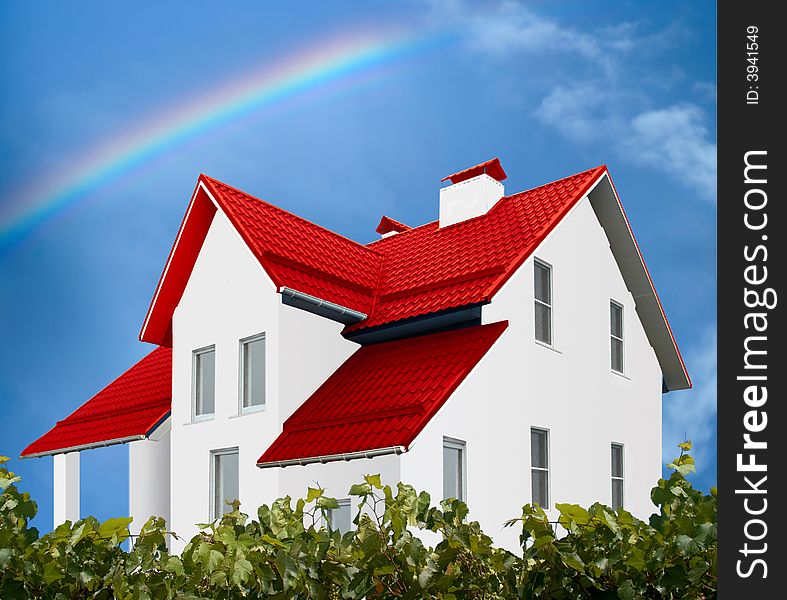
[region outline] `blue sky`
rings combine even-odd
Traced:
[[[276,64],[331,37],[392,30],[421,41],[415,53],[369,73],[224,122],[73,198],[69,205],[0,251],[0,405],[4,417],[0,453],[16,457],[23,448],[150,350],[136,338],[198,173],[207,173],[361,242],[371,241],[381,213],[414,225],[436,219],[439,178],[497,155],[510,175],[505,188],[512,193],[604,163],[608,165],[695,383],[693,391],[667,394],[664,399],[664,458],[685,435],[696,442],[697,484],[705,489],[716,483],[715,388],[715,6],[713,2],[472,2],[464,0],[436,0],[429,2],[314,2],[297,6],[287,3],[129,2],[3,3],[0,12],[0,222],[31,186],[63,170],[90,149],[204,95],[218,92],[253,69]],[[82,453],[82,512],[104,518],[127,512],[127,449],[116,447]],[[43,531],[51,528],[52,463],[49,458],[10,462],[41,507],[36,523]]]

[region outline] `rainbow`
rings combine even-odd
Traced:
[[[13,195],[14,200],[9,209],[0,213],[0,249],[6,248],[27,235],[40,225],[101,186],[145,164],[190,140],[245,116],[276,107],[314,91],[336,89],[369,77],[435,43],[436,39],[406,37],[395,33],[360,33],[356,31],[315,45],[306,51],[272,64],[268,61],[237,80],[223,83],[200,96],[180,104],[174,109],[142,123],[135,124],[126,131],[65,165],[60,171],[45,175],[32,188]]]

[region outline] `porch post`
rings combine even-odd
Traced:
[[[66,454],[54,454],[54,519],[53,526],[56,527],[68,520],[74,522],[80,519],[80,452],[71,452]]]

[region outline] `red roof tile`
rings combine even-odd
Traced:
[[[452,184],[455,184],[467,180],[482,174],[486,174],[498,181],[504,181],[507,177],[498,157],[485,162],[445,177],[440,181],[443,182],[450,180]]]
[[[259,465],[401,446],[408,448],[415,438],[500,336],[508,325],[507,321],[361,347],[326,380],[293,414],[284,424],[282,433],[257,461]]]
[[[58,422],[53,429],[29,445],[20,455],[27,457],[53,453],[68,449],[78,449],[101,443],[116,443],[146,436],[167,417],[171,410],[172,354],[169,348],[160,347],[154,350],[66,418]]]
[[[382,235],[392,232],[403,232],[412,228],[386,216],[383,216],[376,230],[376,232]]]

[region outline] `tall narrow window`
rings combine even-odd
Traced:
[[[623,306],[611,300],[610,305],[610,322],[611,344],[611,369],[619,373],[623,373],[624,365],[623,317]]]
[[[196,418],[213,415],[215,408],[215,346],[203,349],[194,351],[193,358],[193,416]]]
[[[339,507],[337,508],[328,510],[328,521],[330,529],[337,531],[343,534],[351,530],[352,526],[352,522],[351,499],[339,499],[338,501]]]
[[[551,267],[539,261],[534,261],[534,278],[535,318],[535,336],[537,340],[543,343],[551,345],[553,340],[552,329],[552,271]]]
[[[549,507],[549,434],[547,430],[535,428],[531,428],[531,481],[532,503],[537,504],[545,509]]]
[[[466,443],[460,440],[449,438],[443,438],[443,499],[455,498],[464,501],[465,499],[465,467]]]
[[[611,443],[611,465],[612,509],[622,508],[624,504],[624,449],[623,444]]]
[[[265,406],[265,334],[241,341],[241,394],[242,398],[241,405],[242,410],[254,410]]]
[[[233,449],[219,450],[211,452],[211,519],[216,519],[231,511],[232,507],[226,503],[239,499],[239,471],[238,448]]]

